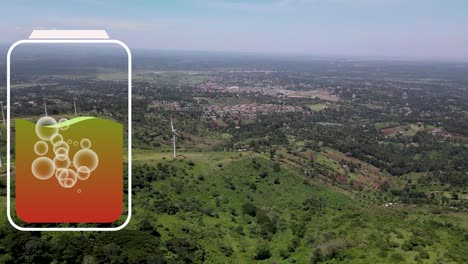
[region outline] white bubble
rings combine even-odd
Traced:
[[[78,141],[74,141],[73,144],[74,146],[78,146],[79,145]]]
[[[83,166],[87,167],[90,171],[91,172],[95,170],[99,163],[99,159],[98,156],[93,150],[89,149],[82,149],[75,153],[75,154],[73,158],[73,163],[76,168],[81,168],[79,167]]]
[[[47,141],[51,139],[54,135],[58,133],[58,128],[56,127],[49,127],[57,124],[57,123],[55,119],[51,117],[41,117],[37,122],[35,128],[36,133],[39,138]]]
[[[68,178],[68,169],[62,168],[57,168],[55,173],[55,177],[60,181],[63,181],[67,176]]]
[[[74,170],[70,169],[65,169],[67,170],[63,170],[59,173],[58,180],[59,184],[63,187],[65,188],[69,188],[73,187],[76,183],[78,179],[76,174]]]
[[[60,127],[60,130],[64,131],[68,129],[69,129],[70,125],[66,125],[62,127]],[[66,118],[61,118],[58,123],[60,124],[61,123],[68,121],[68,119]]]
[[[82,166],[77,169],[77,177],[81,180],[87,180],[90,176],[91,171],[90,170],[89,168],[85,166]]]
[[[55,171],[55,167],[53,162],[50,158],[44,157],[38,157],[33,161],[32,166],[32,172],[35,177],[41,180],[46,180],[53,176]]]
[[[57,156],[60,155],[68,155],[68,149],[62,146],[62,147],[57,148],[55,152],[55,153]]]
[[[58,144],[62,142],[63,142],[63,136],[57,133],[58,134],[53,135],[50,140],[52,144],[53,145]]]
[[[70,165],[70,160],[68,156],[66,155],[58,155],[54,158],[53,162],[56,168],[62,168],[67,169]]]
[[[65,148],[68,154],[68,152],[70,147],[69,146],[66,142],[62,141],[63,142],[60,142],[54,145],[53,147],[54,153],[57,155],[61,153],[58,153],[58,150],[61,148]]]
[[[63,187],[68,188],[69,188],[73,187],[76,183],[78,181],[73,181],[72,179],[68,178],[67,179],[63,181]]]
[[[73,142],[73,140],[72,139],[68,139],[67,142],[67,143],[71,145]]]
[[[48,151],[48,146],[46,142],[42,141],[37,141],[34,146],[34,150],[36,154],[41,156],[45,155]]]
[[[90,140],[86,138],[85,138],[81,140],[80,145],[82,148],[87,149],[91,148],[92,144]]]

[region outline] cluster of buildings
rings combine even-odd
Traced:
[[[228,106],[213,105],[209,105],[205,107],[205,115],[213,119],[225,117],[223,116],[227,115],[248,118],[254,118],[260,114],[272,113],[301,112],[303,108],[296,106],[287,105],[269,104],[261,104],[253,103],[251,104],[243,104]]]
[[[180,102],[174,101],[156,100],[149,104],[147,108],[149,109],[164,110],[181,111],[182,109]]]
[[[442,128],[436,128],[428,132],[432,135],[438,137],[444,138],[444,139],[452,136],[451,135],[451,134],[446,131]]]
[[[243,93],[247,94],[254,93],[259,93],[261,94],[279,98],[293,97],[300,98],[318,98],[329,101],[338,101],[338,96],[332,93],[331,94],[332,87],[324,88],[316,87],[312,85],[301,84],[301,86],[281,85],[269,85],[257,86],[253,85],[249,86],[225,85],[219,83],[215,81],[209,81],[201,84],[196,87],[197,92],[222,93],[231,93],[238,94]]]

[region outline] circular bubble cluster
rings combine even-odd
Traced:
[[[41,140],[37,141],[34,146],[34,152],[39,156],[32,162],[32,172],[35,177],[41,180],[46,180],[55,175],[59,185],[65,188],[72,188],[80,180],[86,180],[90,178],[91,174],[99,166],[99,156],[91,149],[92,143],[88,138],[81,139],[80,143],[71,139],[65,140],[59,130],[64,131],[70,129],[69,125],[59,127],[56,125],[69,120],[65,118],[60,119],[58,123],[53,117],[43,117],[38,120],[35,128],[36,134]],[[78,144],[81,148],[75,152],[72,159],[69,157],[70,147],[78,147]],[[50,149],[53,149],[54,158],[52,159],[46,156]],[[49,148],[49,142],[53,147]]]
[[[77,175],[75,171],[71,169],[65,169],[61,168],[63,169],[59,169],[57,174],[56,175],[58,181],[61,186],[65,188],[70,188],[74,186],[77,183],[78,179]]]

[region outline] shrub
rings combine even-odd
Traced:
[[[203,262],[205,257],[205,251],[192,241],[186,239],[180,238],[172,238],[166,242],[166,246],[169,251],[177,255],[182,262],[186,263]]]
[[[314,252],[314,253],[311,258],[311,262],[315,263],[337,257],[341,251],[351,246],[351,242],[347,240],[343,239],[334,239],[329,241],[318,246]]]
[[[276,226],[270,218],[266,213],[265,211],[261,210],[257,210],[257,212],[256,216],[257,222],[261,227],[261,232],[264,237],[264,238],[271,237],[270,234],[275,234],[277,230],[276,227]]]
[[[404,262],[405,260],[404,256],[400,253],[393,253],[391,256],[392,261],[397,262]]]
[[[245,235],[244,230],[242,225],[240,225],[238,226],[234,229],[237,234],[238,232],[238,234],[243,236]]]
[[[256,260],[262,260],[269,259],[271,256],[270,248],[266,245],[260,245],[257,249],[256,254],[254,258]]]
[[[406,241],[406,242],[402,244],[401,249],[405,251],[411,251],[413,249],[413,245],[408,241]]]
[[[250,203],[246,203],[242,206],[242,210],[244,214],[251,215],[249,216],[255,217],[257,213],[257,207],[254,205]]]
[[[233,252],[233,250],[231,246],[223,244],[220,244],[219,246],[219,250],[227,257],[228,257],[232,256]]]
[[[288,246],[288,251],[291,252],[295,252],[296,248],[300,245],[300,239],[298,237],[294,237],[291,241]]]
[[[281,249],[279,252],[279,254],[282,259],[286,259],[290,257],[291,253],[290,254],[289,250],[285,249]]]

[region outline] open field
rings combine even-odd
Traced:
[[[428,125],[406,124],[408,125],[401,125],[390,127],[388,127],[381,129],[384,135],[389,136],[403,135],[404,136],[413,136],[419,131],[425,131],[433,129],[435,127]]]

